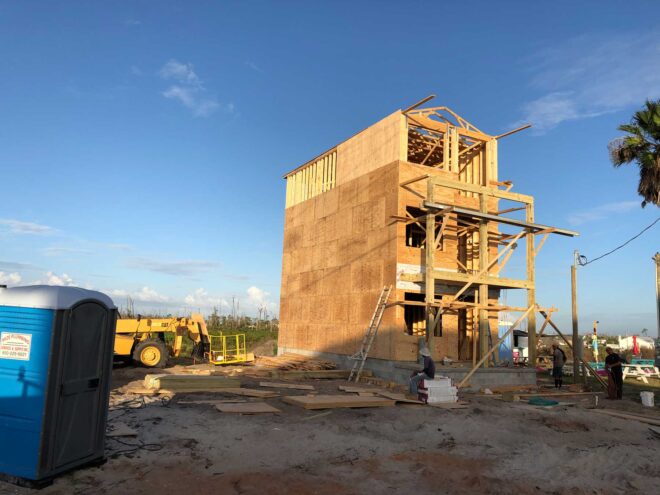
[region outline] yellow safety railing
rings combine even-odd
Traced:
[[[209,361],[214,364],[230,364],[242,362],[246,362],[248,357],[246,347],[245,334],[237,334],[226,336],[222,335],[216,336],[210,336],[210,342]]]

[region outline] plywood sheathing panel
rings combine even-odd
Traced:
[[[348,183],[373,171],[379,169],[384,165],[401,159],[401,149],[405,122],[405,118],[399,110],[390,115],[337,146],[337,186]]]
[[[285,238],[282,276],[280,342],[282,346],[324,352],[353,354],[366,329],[382,286],[395,283],[396,251],[396,226],[391,221],[391,216],[397,214],[398,162],[393,162],[351,182],[339,185],[333,190],[287,209],[285,215]],[[390,345],[379,343],[389,338],[388,334],[382,333],[374,344],[372,356],[389,357]],[[293,225],[293,231],[289,233],[289,225]]]

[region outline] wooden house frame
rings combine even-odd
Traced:
[[[498,311],[522,311],[528,322],[530,359],[534,359],[536,330],[535,259],[550,234],[573,236],[578,233],[535,223],[533,196],[512,192],[512,182],[498,180],[498,140],[528,126],[499,135],[488,135],[447,107],[420,108],[431,96],[402,111],[398,111],[285,175],[287,181],[279,343],[280,352],[350,355],[357,351],[383,285],[393,285],[394,291],[370,357],[399,361],[416,361],[419,345],[427,345],[435,357],[478,363],[497,341]],[[500,274],[524,239],[525,273],[519,278],[504,278]],[[521,289],[528,294],[525,308],[499,304],[501,289]]]

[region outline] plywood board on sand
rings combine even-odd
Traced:
[[[278,409],[263,402],[253,402],[251,403],[224,403],[216,405],[216,409],[221,412],[228,413],[251,414],[274,413],[282,412]]]
[[[378,397],[371,397],[328,395],[319,395],[315,396],[291,396],[283,397],[282,400],[286,403],[302,407],[306,409],[352,408],[371,407],[381,407],[392,406],[396,403],[394,400]]]
[[[281,388],[301,390],[315,390],[314,386],[289,383],[262,382],[258,385],[262,387],[277,388]]]

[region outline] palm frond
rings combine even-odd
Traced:
[[[660,207],[660,100],[646,100],[644,108],[634,113],[630,123],[620,125],[617,129],[628,134],[613,140],[607,145],[611,161],[615,167],[634,162],[638,164],[640,177],[638,187],[638,194],[643,197],[642,208],[650,203]]]

